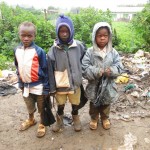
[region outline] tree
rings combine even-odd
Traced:
[[[74,23],[75,33],[75,38],[82,41],[86,43],[87,46],[91,46],[92,45],[91,40],[92,28],[93,30],[94,25],[98,22],[103,21],[107,22],[111,24],[111,18],[110,11],[103,12],[103,11],[95,9],[96,8],[90,7],[88,8],[80,9],[77,14],[70,13],[69,15],[72,19]]]
[[[132,22],[133,26],[136,30],[137,32],[137,36],[138,34],[139,38],[143,38],[145,42],[143,46],[143,43],[142,46],[146,49],[150,51],[149,47],[150,49],[150,3],[149,3],[145,5],[145,8],[134,17]]]

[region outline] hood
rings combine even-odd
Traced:
[[[92,39],[93,47],[96,51],[97,50],[99,49],[96,43],[95,38],[97,30],[101,27],[108,27],[110,32],[109,41],[107,46],[106,47],[107,52],[108,51],[112,50],[112,33],[111,26],[106,22],[100,22],[96,24],[95,25],[93,29],[92,35]]]
[[[71,19],[69,17],[62,15],[60,15],[57,20],[56,23],[56,31],[57,39],[56,40],[57,44],[63,44],[63,42],[61,40],[58,35],[58,30],[59,32],[60,27],[64,25],[67,26],[70,32],[70,36],[67,42],[68,44],[72,44],[73,43],[74,29],[73,23]]]

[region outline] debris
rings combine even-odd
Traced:
[[[13,86],[6,83],[0,83],[0,96],[5,96],[11,94],[13,95],[17,93],[17,89]]]
[[[117,83],[127,83],[129,81],[129,77],[127,73],[124,73],[120,75],[120,77],[119,75],[115,81]]]
[[[135,53],[134,57],[136,58],[140,57],[144,57],[144,51],[143,50],[139,50]]]
[[[144,138],[145,143],[150,143],[150,139],[146,138]]]
[[[127,84],[129,85],[125,86],[125,92],[128,90],[135,88],[137,86],[134,84]]]
[[[140,96],[138,92],[136,91],[135,91],[131,93],[132,96],[136,98],[139,98]]]
[[[133,146],[136,145],[137,141],[137,137],[133,135],[131,135],[133,134],[129,132],[128,134],[124,135],[124,145],[121,146],[117,149],[120,150],[133,150]]]

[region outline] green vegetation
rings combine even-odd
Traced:
[[[75,38],[82,41],[89,47],[92,45],[91,38],[92,30],[95,23],[102,21],[108,22],[112,26],[113,32],[113,45],[117,50],[125,52],[134,52],[141,48],[147,51],[150,51],[150,11],[150,4],[147,4],[142,12],[138,13],[134,18],[132,22],[112,22],[112,18],[111,13],[109,10],[105,12],[96,9],[92,7],[82,9],[78,8],[73,10],[68,14],[72,19],[74,23],[75,31]],[[35,42],[40,46],[47,52],[52,45],[55,38],[55,20],[58,16],[58,10],[52,7],[48,7],[48,9],[43,12],[39,10],[35,10],[34,8],[25,9],[18,6],[14,8],[10,7],[4,3],[0,3],[0,61],[0,69],[6,69],[9,63],[6,62],[13,62],[13,49],[17,46],[19,42],[18,33],[18,27],[21,22],[26,21],[31,21],[36,25],[37,29],[37,34]]]
[[[127,53],[136,51],[141,48],[142,48],[142,44],[140,44],[144,42],[144,41],[140,36],[140,39],[137,33],[136,33],[134,28],[133,27],[131,23],[127,22],[113,22],[112,25],[113,29],[117,30],[116,31],[118,43],[119,44],[114,46],[117,50],[127,52],[129,52]]]
[[[150,3],[148,3],[142,11],[143,12],[137,13],[137,14],[134,18],[132,22],[133,25],[136,31],[136,34],[139,35],[139,38],[143,38],[144,39],[144,43],[143,46],[146,50],[150,51]]]

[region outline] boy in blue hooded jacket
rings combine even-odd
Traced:
[[[48,58],[48,66],[50,89],[50,93],[55,93],[56,95],[57,107],[58,107],[57,111],[56,120],[57,120],[52,130],[57,133],[63,126],[63,117],[65,104],[67,100],[68,99],[72,106],[72,114],[74,125],[74,130],[76,131],[80,131],[81,129],[81,124],[78,113],[78,109],[77,108],[80,102],[80,95],[81,93],[80,88],[82,81],[82,73],[81,60],[85,52],[85,48],[83,44],[79,41],[73,39],[74,35],[74,28],[72,20],[69,17],[62,15],[58,17],[56,24],[56,32],[57,38],[54,43],[54,44],[50,49],[47,56]]]

